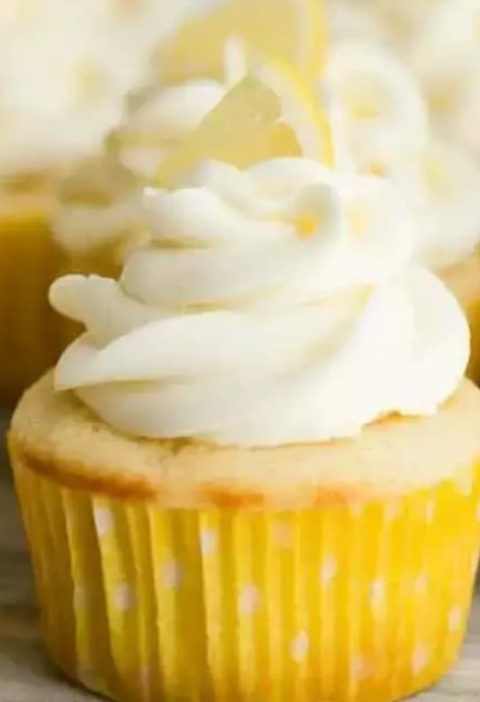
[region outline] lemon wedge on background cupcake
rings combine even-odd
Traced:
[[[215,3],[210,11],[184,25],[172,40],[164,45],[159,53],[161,82],[177,83],[196,76],[201,77],[210,76],[221,80],[223,73],[223,55],[225,42],[234,37],[244,42],[248,55],[259,56],[266,60],[282,60],[294,66],[306,76],[315,79],[325,58],[326,37],[322,3],[312,0],[229,0]]]

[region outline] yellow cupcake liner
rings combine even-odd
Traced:
[[[132,502],[80,492],[38,475],[26,466],[15,465],[16,479],[30,542],[46,641],[54,660],[65,673],[91,689],[123,702],[189,701],[212,702],[386,702],[406,696],[435,682],[455,661],[464,634],[478,558],[480,534],[480,481],[478,468],[459,478],[406,496],[366,502],[327,503],[321,508],[296,511],[265,511],[197,509],[169,510],[154,502]]]
[[[0,220],[0,324],[2,331],[2,340],[0,344],[0,403],[4,405],[12,404],[24,388],[55,362],[60,342],[59,338],[60,332],[57,315],[48,307],[47,294],[49,285],[59,270],[59,261],[45,216],[40,214],[24,215],[13,215],[7,219]]]
[[[480,296],[478,299],[470,301],[469,305],[464,307],[465,312],[469,323],[471,334],[471,350],[467,374],[473,381],[480,385]]]
[[[57,247],[48,224],[48,214],[44,213],[16,213],[7,218],[0,218],[0,327],[2,331],[0,346],[0,406],[12,406],[24,390],[57,361],[61,352],[79,331],[78,326],[54,312],[48,302],[48,288],[55,278],[68,272],[108,274],[116,271],[105,252],[95,255],[81,257],[66,254]]]

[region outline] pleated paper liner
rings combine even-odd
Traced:
[[[48,290],[51,283],[59,276],[67,272],[109,274],[117,272],[107,253],[103,251],[90,256],[76,256],[68,255],[55,245],[48,223],[47,212],[11,213],[8,218],[0,215],[0,326],[2,330],[0,345],[0,406],[11,407],[27,387],[56,362],[61,352],[80,330],[77,326],[54,312],[48,302]]]
[[[469,363],[467,371],[468,376],[478,385],[480,385],[480,294],[479,298],[471,299],[467,305],[465,305],[464,310],[466,313],[470,328],[471,334],[471,350]]]
[[[296,511],[198,510],[168,510],[153,502],[130,502],[96,496],[66,488],[17,464],[16,478],[31,547],[47,645],[56,663],[70,676],[95,691],[124,702],[192,701],[212,702],[384,702],[403,697],[435,682],[455,662],[465,630],[479,550],[480,528],[480,472],[402,497]]]
[[[0,403],[5,406],[13,404],[22,390],[37,378],[41,372],[55,361],[57,345],[57,316],[48,306],[46,297],[49,285],[58,270],[58,259],[45,217],[41,213],[11,215],[8,219],[0,217],[0,323],[2,330],[0,346]]]

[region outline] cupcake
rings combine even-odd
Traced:
[[[479,550],[480,448],[480,391],[462,377],[468,359],[469,329],[458,303],[440,280],[414,262],[412,220],[400,192],[387,179],[335,172],[306,158],[278,158],[243,169],[216,161],[202,164],[167,189],[147,188],[144,205],[152,240],[129,255],[119,280],[68,275],[54,283],[50,295],[54,308],[85,326],[85,332],[69,347],[54,370],[26,392],[16,411],[8,440],[32,554],[47,646],[54,661],[68,676],[112,699],[135,702],[157,699],[213,700],[314,699],[391,702],[434,683],[455,661],[465,628]]]
[[[120,123],[123,115],[125,97],[147,79],[150,57],[160,40],[168,34],[185,9],[183,0],[170,10],[164,3],[148,0],[134,8],[125,3],[85,2],[78,4],[54,0],[48,3],[11,0],[0,14],[0,72],[2,88],[2,104],[0,108],[0,320],[9,333],[0,350],[0,404],[8,403],[57,359],[64,333],[45,303],[48,286],[63,268],[62,253],[52,239],[50,224],[56,184],[62,172],[80,159],[99,151],[108,131]]]
[[[425,99],[414,74],[396,54],[378,41],[347,37],[343,39],[337,39],[330,48],[324,87],[330,98],[336,145],[337,166],[346,171],[373,173],[391,180],[404,194],[406,205],[413,211],[416,224],[416,260],[440,275],[459,299],[470,322],[474,349],[480,348],[480,286],[478,245],[480,240],[480,165],[456,138],[438,133],[433,127]],[[476,380],[480,380],[480,360],[477,353],[472,353],[469,375]]]

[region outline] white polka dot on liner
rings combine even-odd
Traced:
[[[241,590],[238,600],[238,610],[241,615],[251,615],[258,609],[259,601],[259,592],[257,587],[252,584],[248,584]]]
[[[321,584],[325,586],[329,585],[334,579],[337,573],[338,568],[336,560],[332,557],[326,557],[321,566],[319,575]]]
[[[122,583],[117,585],[113,593],[113,601],[115,608],[119,611],[125,612],[133,608],[134,602],[134,593],[133,589],[128,583]]]
[[[273,527],[273,538],[275,542],[278,546],[284,547],[288,547],[292,545],[292,535],[290,526],[284,522],[276,522]]]
[[[462,625],[463,611],[460,606],[456,606],[451,609],[449,613],[448,622],[448,627],[449,633],[456,633],[460,630]]]
[[[385,509],[385,517],[386,521],[390,523],[395,521],[399,517],[400,513],[400,505],[398,500],[391,500],[387,505]]]
[[[304,631],[300,631],[293,640],[291,646],[291,654],[292,658],[295,662],[300,663],[305,660],[308,652],[309,646],[309,639],[308,634]]]
[[[415,650],[412,659],[412,670],[415,675],[417,675],[423,671],[426,667],[429,660],[429,656],[427,648],[423,645],[419,645]]]
[[[216,532],[212,529],[203,529],[200,534],[200,545],[201,551],[203,555],[208,555],[212,554],[216,550],[218,542],[218,536]]]
[[[181,566],[178,562],[174,560],[170,560],[165,563],[161,570],[161,576],[163,584],[168,588],[173,589],[177,588],[180,586],[182,579],[182,575],[183,575]]]
[[[223,630],[222,626],[218,623],[217,623],[210,625],[208,629],[208,636],[212,638],[213,640],[220,639],[222,636]]]
[[[357,656],[352,659],[350,668],[351,674],[352,679],[358,681],[364,680],[368,677],[369,673],[369,667],[366,660],[362,656]]]
[[[350,514],[353,518],[358,518],[362,515],[364,507],[363,506],[362,502],[358,501],[354,501],[349,505],[348,509]]]
[[[377,608],[384,604],[385,600],[385,582],[382,578],[378,578],[373,580],[370,587],[370,602],[373,607]]]
[[[114,517],[112,511],[107,507],[101,507],[99,506],[94,508],[94,521],[97,533],[101,537],[105,536],[112,531],[114,524]]]
[[[139,675],[139,679],[140,685],[144,693],[149,691],[151,683],[151,670],[149,666],[145,665],[140,668]]]
[[[427,577],[425,573],[421,573],[414,579],[414,591],[415,595],[420,596],[426,594],[428,589],[428,581]]]
[[[86,606],[86,592],[84,587],[80,585],[75,585],[73,595],[73,605],[75,610],[83,610]]]
[[[426,505],[425,508],[425,519],[426,523],[431,524],[432,524],[435,518],[435,514],[436,508],[434,500],[429,500]]]

